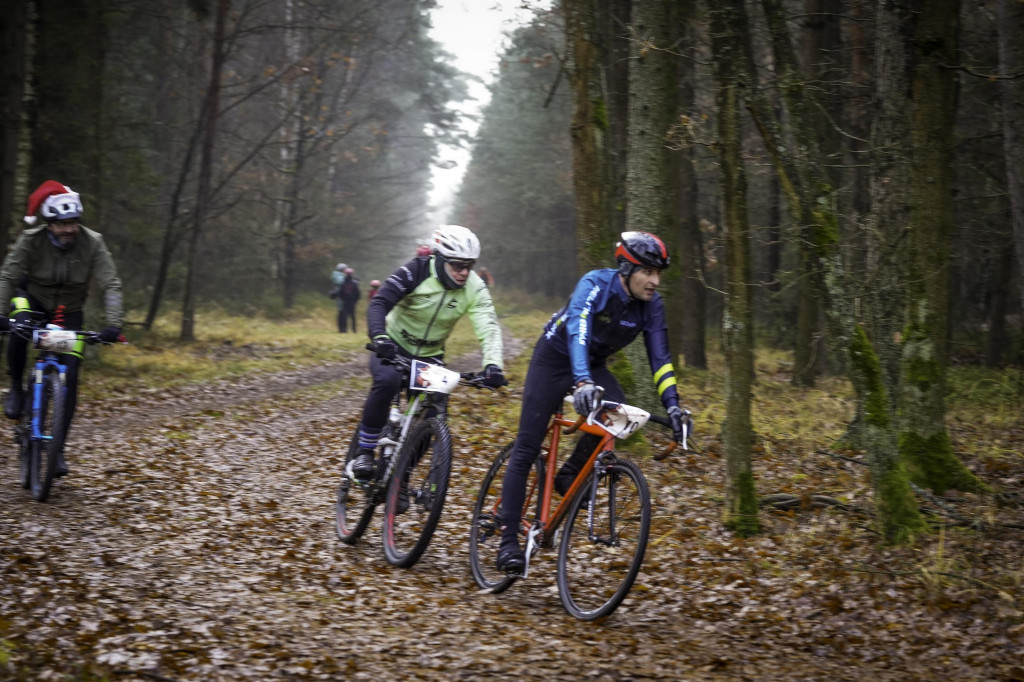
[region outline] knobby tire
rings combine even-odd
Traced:
[[[31,485],[32,451],[31,430],[31,414],[29,409],[23,408],[23,413],[19,423],[16,427],[16,436],[19,447],[19,475],[18,479],[21,486],[25,489],[29,489]]]
[[[585,621],[597,620],[611,614],[627,596],[641,568],[650,529],[651,513],[649,487],[639,467],[632,462],[618,459],[599,476],[594,507],[593,538],[590,537],[589,500],[585,492],[590,491],[593,475],[574,500],[567,517],[560,544],[557,567],[559,594],[564,607],[573,616]]]
[[[66,387],[65,380],[56,369],[50,368],[42,376],[42,397],[40,413],[40,432],[49,439],[30,441],[30,485],[33,498],[40,502],[46,501],[50,493],[57,465],[64,447],[66,426],[65,421],[65,405]]]
[[[380,472],[378,471],[371,481],[361,484],[351,481],[345,473],[345,468],[358,448],[358,435],[354,434],[350,442],[348,452],[342,468],[341,481],[337,491],[335,528],[338,539],[347,544],[355,544],[363,534],[371,521],[377,502]]]
[[[447,422],[442,417],[434,417],[413,425],[401,447],[385,499],[385,510],[382,534],[385,557],[390,564],[406,568],[413,566],[427,549],[439,522],[446,498],[452,462],[452,439]],[[403,480],[409,484],[409,508],[403,513],[397,513],[400,492]]]

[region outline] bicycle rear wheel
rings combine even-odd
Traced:
[[[378,503],[379,477],[379,470],[369,482],[354,482],[345,474],[343,465],[341,480],[337,491],[335,529],[338,538],[347,544],[354,544],[363,534],[371,521],[375,508]],[[358,447],[358,436],[354,434],[350,442],[345,465],[353,458]]]
[[[40,408],[40,431],[45,440],[30,440],[30,485],[33,498],[41,503],[49,496],[58,463],[64,447],[65,433],[65,400],[66,388],[65,381],[54,367],[45,371],[42,378],[42,396]]]
[[[426,550],[437,527],[445,502],[451,467],[452,451],[451,434],[444,418],[431,418],[414,425],[402,446],[385,499],[385,514],[382,533],[384,550],[387,561],[393,565],[406,568],[415,564]],[[400,494],[404,482],[408,487],[408,509],[399,513]]]
[[[501,493],[507,465],[515,441],[501,449],[481,483],[474,510],[469,542],[470,563],[474,579],[479,587],[496,594],[507,590],[518,578],[497,569],[496,563],[501,537],[501,522],[500,517]],[[537,507],[541,487],[542,457],[531,470],[524,502],[524,511]],[[520,528],[520,543],[525,544],[524,532]]]
[[[598,478],[593,513],[585,494],[577,494],[567,518],[559,550],[557,575],[560,598],[566,610],[575,617],[588,622],[611,614],[625,598],[640,570],[649,534],[651,511],[648,485],[638,466],[626,460],[616,459]],[[591,478],[582,491],[590,491]]]

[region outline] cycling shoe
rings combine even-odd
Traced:
[[[522,573],[526,565],[526,558],[525,554],[516,542],[515,544],[503,544],[499,549],[496,564],[497,570],[509,573]]]

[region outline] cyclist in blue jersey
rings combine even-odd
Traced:
[[[565,395],[572,388],[574,407],[581,415],[590,413],[599,397],[598,386],[604,388],[604,398],[618,402],[624,401],[624,392],[606,364],[609,357],[643,334],[656,388],[673,424],[674,436],[680,441],[685,418],[679,404],[668,339],[664,305],[656,291],[662,271],[671,263],[665,245],[658,237],[642,231],[624,232],[614,251],[618,269],[599,269],[583,275],[567,304],[550,319],[535,346],[524,385],[519,430],[503,482],[501,515],[502,537],[497,558],[498,570],[521,571],[525,566],[525,556],[518,539],[528,474],[536,462],[551,416],[558,411]],[[597,436],[585,433],[554,479],[555,492],[564,494],[597,445]]]

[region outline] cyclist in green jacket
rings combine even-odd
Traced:
[[[46,181],[30,196],[25,221],[32,226],[37,220],[37,213],[43,217],[46,225],[25,229],[8,253],[0,270],[0,332],[9,330],[9,313],[17,322],[23,322],[35,315],[50,323],[59,307],[63,306],[63,328],[71,330],[83,330],[83,308],[91,281],[95,281],[103,293],[107,326],[101,331],[102,341],[112,343],[120,339],[123,322],[123,309],[121,285],[113,259],[100,234],[81,225],[80,220],[83,210],[80,196],[65,185],[54,181]],[[5,404],[5,415],[12,419],[20,419],[24,394],[23,375],[27,357],[27,340],[12,334],[9,341],[8,362],[11,385]],[[80,355],[67,354],[68,367],[65,420],[69,427],[75,410]],[[58,476],[68,473],[62,457],[56,472]]]
[[[409,357],[442,360],[446,341],[459,319],[468,314],[482,348],[485,383],[493,388],[504,385],[501,330],[489,291],[472,268],[480,253],[479,239],[469,229],[456,225],[442,225],[434,233],[431,240],[432,254],[414,258],[390,275],[367,307],[367,327],[375,352],[370,361],[373,383],[365,404],[358,432],[359,450],[348,465],[347,473],[357,478],[368,478],[374,471],[373,453],[380,433],[387,420],[391,399],[402,388],[400,372],[386,362],[399,354]]]

